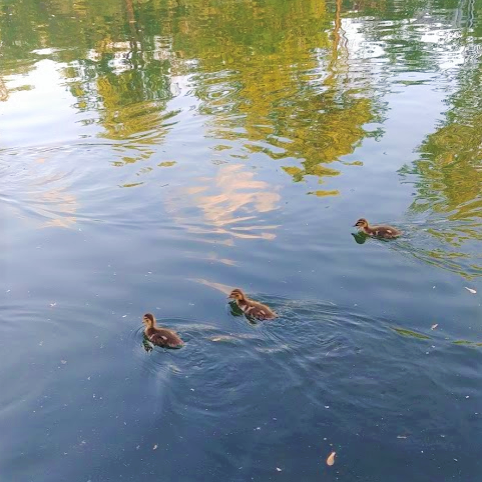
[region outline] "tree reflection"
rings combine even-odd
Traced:
[[[169,110],[169,103],[177,93],[173,80],[178,75],[188,76],[211,136],[220,141],[218,147],[242,146],[243,154],[262,153],[275,160],[282,160],[282,168],[296,183],[312,175],[320,181],[340,174],[334,163],[350,153],[366,138],[376,134],[367,130],[366,125],[380,117],[382,111],[367,63],[355,63],[343,30],[355,20],[365,39],[381,44],[390,61],[401,70],[427,70],[433,62],[433,51],[421,39],[428,29],[419,27],[439,19],[436,15],[426,16],[427,5],[419,0],[411,0],[402,6],[394,0],[335,1],[333,7],[320,0],[289,2],[275,0],[221,2],[214,0],[134,0],[114,1],[82,0],[38,2],[34,0],[20,0],[3,6],[0,12],[3,75],[29,71],[38,59],[38,49],[51,49],[49,56],[66,67],[61,71],[80,111],[84,113],[83,124],[95,123],[101,127],[100,136],[123,145],[130,152],[115,164],[120,165],[148,158],[163,141],[178,112]],[[475,135],[449,114],[447,125],[428,139],[422,150],[423,155],[444,166],[443,176],[452,178],[445,183],[444,196],[458,206],[460,219],[474,207],[460,205],[476,196],[481,172],[459,152],[456,162],[465,162],[464,169],[449,168],[450,152],[446,152],[441,162],[439,151],[456,137],[467,156],[480,154]],[[434,2],[432,10],[445,11],[459,6],[446,1]],[[384,17],[384,29],[363,19],[372,15]],[[473,68],[470,91],[477,97],[478,73]],[[327,189],[310,192],[319,196],[334,195],[339,191]],[[458,189],[457,172],[464,172],[464,190]],[[430,170],[421,160],[418,170]],[[465,99],[453,102],[471,102],[469,91]],[[478,119],[475,111],[471,120],[476,127]]]
[[[36,48],[55,47],[50,56],[66,65],[63,74],[80,112],[95,112],[97,119],[87,115],[82,122],[102,125],[101,137],[117,141],[125,141],[137,151],[119,163],[148,158],[154,151],[152,147],[162,142],[176,113],[168,111],[168,103],[175,94],[172,77],[182,74],[192,75],[194,93],[201,103],[199,111],[209,117],[209,133],[217,139],[240,140],[246,153],[261,152],[276,160],[284,159],[283,168],[296,182],[315,175],[319,180],[340,174],[338,170],[325,166],[351,152],[368,133],[363,126],[375,118],[373,88],[365,82],[361,84],[350,75],[347,46],[343,41],[341,0],[337,0],[335,12],[331,12],[323,1],[283,2],[276,0],[225,2],[221,4],[214,0],[154,0],[147,2],[132,0],[99,2],[95,0],[51,1],[41,5],[33,0],[21,0],[5,8],[0,23],[5,57],[14,64],[17,59],[24,59],[30,69],[37,59]],[[337,191],[315,191],[319,195],[334,195]]]
[[[482,275],[482,260],[480,255],[482,248],[482,96],[480,88],[482,80],[482,59],[478,56],[473,56],[472,36],[460,39],[465,48],[465,62],[457,76],[457,90],[448,100],[449,108],[445,114],[445,119],[434,133],[428,136],[420,147],[420,159],[411,167],[407,167],[401,171],[404,176],[416,175],[415,184],[417,191],[416,198],[410,208],[411,212],[418,214],[428,214],[433,223],[427,232],[434,238],[452,247],[452,251],[434,249],[428,253],[432,258],[468,278]],[[467,255],[467,250],[477,252],[476,256]]]
[[[5,101],[8,99],[9,95],[8,91],[3,80],[0,77],[0,101]]]
[[[297,183],[309,175],[318,177],[320,182],[326,177],[339,175],[339,171],[325,166],[354,151],[354,147],[369,134],[362,126],[375,119],[373,96],[367,84],[357,85],[351,77],[347,60],[347,47],[342,42],[341,19],[341,0],[337,1],[333,33],[330,24],[333,18],[323,2],[311,0],[306,2],[286,4],[282,2],[267,1],[254,4],[249,3],[224,4],[222,9],[211,2],[203,2],[210,10],[200,17],[187,16],[183,27],[189,29],[189,37],[174,35],[174,47],[181,47],[188,57],[200,59],[196,75],[196,94],[202,101],[201,112],[212,117],[210,124],[211,135],[218,139],[242,141],[246,152],[261,152],[276,160],[285,159],[283,168]],[[218,41],[213,43],[212,30],[217,31]],[[318,191],[326,196],[338,191]]]

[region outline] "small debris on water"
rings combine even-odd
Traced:
[[[326,409],[329,409],[330,407],[331,406],[327,405],[323,407]]]
[[[158,445],[156,444],[154,445],[152,450],[156,450],[158,447]]]
[[[469,395],[468,395],[464,398],[468,399],[469,397]]]
[[[281,468],[277,467],[276,466],[276,470],[279,472],[283,471],[282,470]]]
[[[476,294],[477,292],[476,290],[471,288],[465,287],[466,290],[473,294]]]
[[[66,363],[67,365],[67,361],[65,360],[61,360],[61,364],[65,365]]]
[[[335,460],[336,452],[332,452],[327,458],[326,460],[326,464],[329,466],[333,466],[335,462]]]
[[[434,323],[431,327],[431,330],[435,330],[438,326],[437,322],[435,325]]]
[[[399,435],[398,434],[397,439],[407,439],[407,436],[403,435]]]
[[[50,303],[50,307],[54,307],[58,304],[55,302],[54,303]]]

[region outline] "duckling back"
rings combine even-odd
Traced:
[[[371,227],[372,235],[374,236],[383,238],[388,239],[392,239],[400,236],[403,233],[399,230],[391,226],[376,226],[372,228]]]
[[[149,341],[155,345],[168,348],[181,348],[184,344],[181,338],[173,331],[167,329],[157,328],[147,328],[145,331],[146,336],[149,340]]]

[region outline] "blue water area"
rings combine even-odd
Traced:
[[[75,0],[70,3],[24,1],[0,3],[0,299],[0,482],[138,482],[355,481],[378,482],[475,481],[481,478],[482,420],[482,114],[482,2],[318,1]],[[254,323],[232,311],[226,295],[237,286],[278,313],[276,320]],[[143,339],[142,314],[152,312],[161,326],[177,331],[186,344],[180,351],[148,346]],[[404,235],[390,241],[357,236],[353,226],[359,217],[400,227]],[[334,466],[325,462],[336,451]]]

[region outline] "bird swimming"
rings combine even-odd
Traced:
[[[233,299],[234,301],[247,317],[254,318],[258,320],[266,320],[273,319],[277,317],[276,313],[272,311],[269,307],[259,302],[252,300],[246,296],[244,292],[241,289],[237,288],[233,289],[228,298]]]
[[[400,236],[403,233],[398,229],[388,225],[370,226],[367,220],[363,218],[361,218],[355,223],[354,227],[358,227],[359,231],[369,236],[377,237],[387,239],[392,239]]]
[[[170,348],[181,348],[184,344],[182,340],[177,333],[171,330],[164,328],[159,328],[157,325],[156,318],[150,313],[146,313],[143,317],[143,322],[146,326],[144,333],[146,337],[152,344],[163,347]]]

